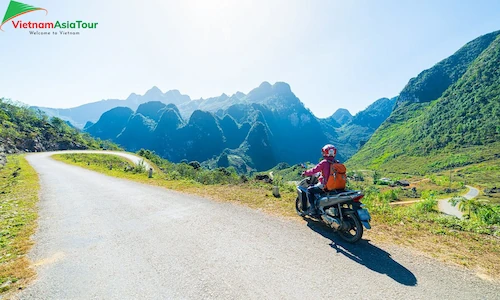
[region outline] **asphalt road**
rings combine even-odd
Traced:
[[[27,155],[28,160],[41,176],[41,199],[39,205],[39,227],[34,237],[35,245],[30,254],[38,275],[37,279],[16,297],[23,299],[305,299],[499,299],[500,284],[486,281],[465,270],[445,265],[395,246],[381,246],[365,240],[353,246],[343,243],[336,234],[315,223],[304,223],[272,217],[261,212],[237,205],[222,203],[107,176],[50,159],[49,153]]]
[[[442,212],[446,214],[455,216],[459,218],[463,218],[463,212],[461,212],[458,208],[458,204],[457,206],[453,206],[452,204],[448,202],[451,198],[447,198],[449,199],[444,199],[439,201],[438,204],[438,209]],[[470,189],[469,190],[463,197],[467,199],[471,199],[477,197],[479,194],[479,190],[475,188],[470,186],[465,186]]]
[[[438,210],[442,213],[460,218],[464,217],[463,216],[463,212],[458,209],[458,203],[455,207],[448,201],[452,198],[447,198],[445,199],[438,200]],[[469,190],[463,197],[467,199],[471,199],[477,197],[479,194],[479,190],[475,188],[470,186],[466,186]],[[390,205],[405,205],[419,202],[425,199],[418,199],[420,200],[401,201],[395,202],[391,202]]]

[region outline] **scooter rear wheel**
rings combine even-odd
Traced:
[[[359,241],[362,237],[363,233],[363,226],[359,218],[356,213],[355,213],[350,212],[343,216],[343,221],[345,222],[349,222],[349,230],[345,231],[340,231],[338,232],[341,238],[350,243],[355,243]]]

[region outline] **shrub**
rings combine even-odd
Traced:
[[[283,162],[279,163],[276,167],[276,170],[283,170],[289,168],[290,166],[289,164],[285,162]]]
[[[417,212],[422,213],[427,213],[437,211],[436,208],[437,204],[437,200],[430,198],[421,201],[414,204],[414,208]]]
[[[189,165],[195,169],[196,170],[200,169],[201,168],[201,164],[197,161],[192,161],[188,163],[190,164]]]

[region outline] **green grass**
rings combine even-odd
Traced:
[[[500,279],[500,244],[498,236],[498,225],[487,224],[476,217],[469,219],[460,219],[442,214],[437,211],[437,199],[429,193],[424,193],[423,198],[426,200],[407,206],[393,206],[388,204],[399,196],[392,190],[380,192],[373,187],[365,190],[366,197],[362,200],[369,210],[372,216],[374,229],[370,233],[375,235],[374,239],[398,244],[419,250],[435,258],[461,265],[474,270],[481,274]]]
[[[99,149],[120,150],[119,147],[111,142],[92,138],[88,133],[83,133],[72,127],[62,120],[56,117],[50,118],[46,115],[29,108],[29,107],[20,105],[6,99],[0,98],[0,138],[5,145],[6,150],[17,150],[24,151],[27,149],[32,152],[37,151],[46,151],[62,149]]]
[[[0,170],[0,293],[4,293],[23,286],[34,274],[33,270],[29,268],[30,263],[26,256],[33,243],[30,238],[36,229],[38,192],[39,188],[38,177],[35,171],[27,162],[23,156],[17,155],[12,155],[7,157],[8,162],[5,167]]]

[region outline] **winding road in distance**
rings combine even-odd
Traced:
[[[238,205],[217,202],[164,189],[108,176],[53,160],[50,153],[28,154],[27,159],[39,174],[41,185],[38,230],[33,238],[35,245],[29,255],[37,272],[37,279],[15,297],[22,299],[280,299],[499,299],[500,284],[481,279],[471,272],[443,264],[395,246],[382,246],[366,240],[354,245],[346,244],[322,225],[278,218]]]
[[[463,212],[461,212],[458,208],[458,203],[455,207],[448,201],[452,198],[448,198],[448,199],[439,200],[438,203],[438,207],[439,211],[446,214],[455,216],[459,218],[463,218]],[[478,196],[479,194],[479,190],[475,188],[470,186],[466,186],[469,190],[463,197],[467,199],[472,199]]]

